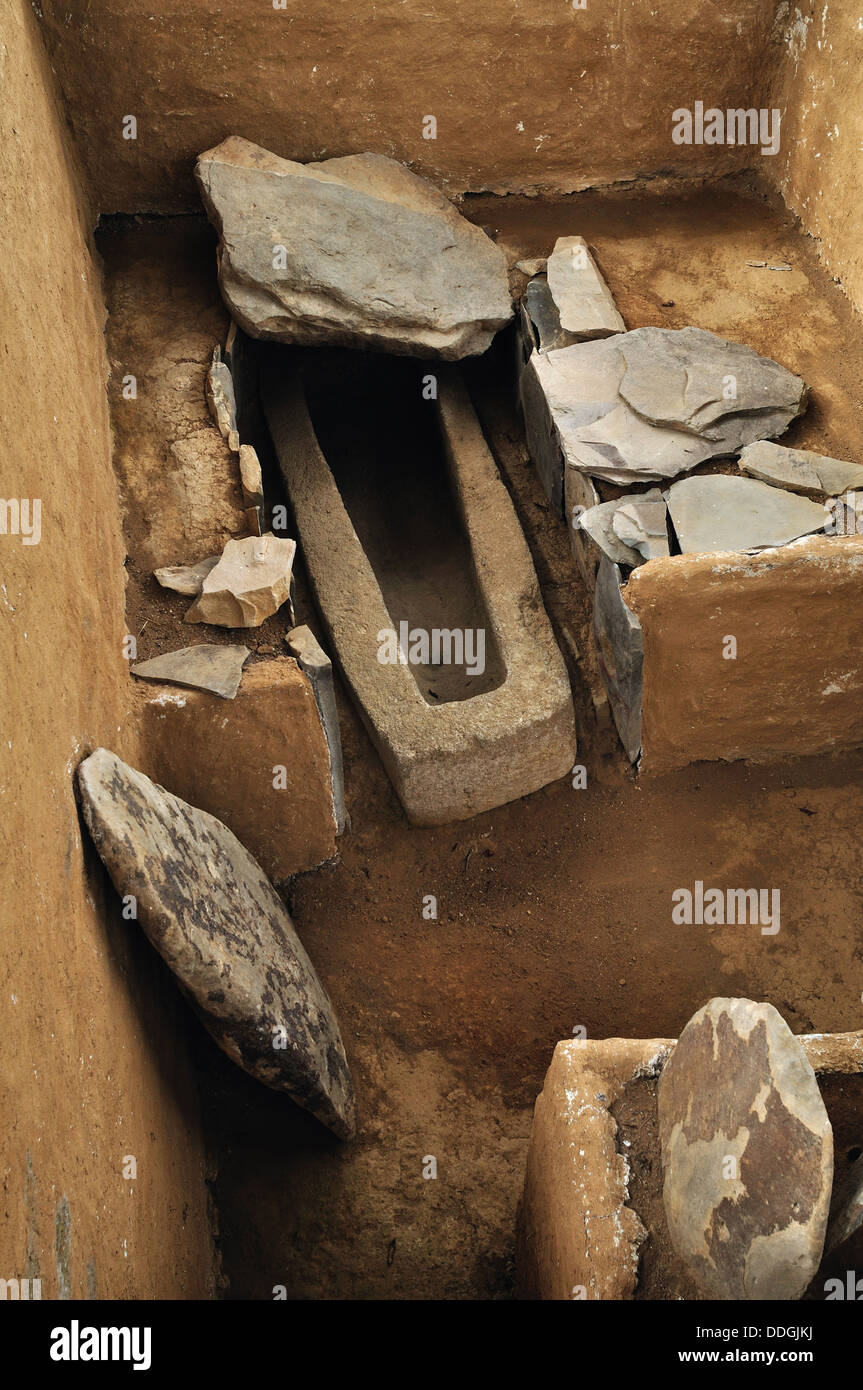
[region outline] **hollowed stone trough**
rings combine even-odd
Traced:
[[[563,660],[555,643],[524,536],[457,369],[346,352],[295,353],[274,348],[262,371],[263,401],[272,438],[295,518],[300,546],[334,653],[411,822],[428,825],[463,819],[523,796],[564,775],[572,765],[576,747],[571,691]]]

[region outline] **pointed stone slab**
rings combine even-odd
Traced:
[[[352,1082],[332,1006],[283,905],[261,868],[222,822],[178,799],[105,749],[98,749],[79,766],[78,777],[85,819],[95,845],[119,894],[136,898],[138,919],[152,945],[159,951],[216,1042],[240,1067],[269,1087],[283,1091],[343,1139],[355,1133],[355,1106]]]
[[[808,451],[788,448],[768,441],[759,441],[744,448],[737,463],[742,474],[780,486],[794,492],[835,496],[850,489],[863,488],[863,465],[833,458]]]
[[[626,331],[626,326],[616,307],[613,297],[583,238],[578,236],[558,238],[547,263],[548,285],[558,311],[561,330],[570,336],[570,341],[586,341]]]
[[[824,506],[758,481],[733,475],[710,475],[683,479],[670,487],[665,496],[682,553],[703,553],[757,549],[780,546],[801,536],[823,531],[830,518]]]
[[[131,673],[138,677],[212,692],[226,699],[233,699],[239,690],[243,665],[250,654],[249,649],[242,645],[201,644],[172,651],[132,666]]]
[[[541,276],[532,280],[528,285],[522,301],[522,306],[528,317],[533,330],[532,339],[537,351],[543,353],[570,345],[579,340],[562,328],[558,310],[549,285],[546,279]]]
[[[825,1237],[833,1173],[832,1131],[811,1064],[774,1006],[743,999],[715,998],[693,1016],[685,1027],[659,1081],[658,1112],[664,1182],[663,1198],[671,1240],[696,1282],[711,1297],[742,1300],[798,1299],[818,1269]]]
[[[211,365],[208,371],[206,386],[206,398],[213,419],[223,437],[230,442],[237,431],[237,416],[235,392],[231,371],[222,358],[220,346],[216,345],[213,350]]]
[[[154,571],[155,577],[161,586],[187,596],[196,596],[200,593],[204,580],[219,561],[220,555],[213,555],[191,566],[172,566],[159,568]]]

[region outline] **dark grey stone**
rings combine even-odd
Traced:
[[[84,815],[91,837],[119,894],[136,898],[139,923],[176,978],[214,1039],[232,1060],[263,1084],[286,1093],[343,1139],[355,1133],[355,1106],[352,1082],[332,1005],[294,929],[288,913],[260,866],[222,822],[178,799],[102,747],[82,762],[77,771]]]

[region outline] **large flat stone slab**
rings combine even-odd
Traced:
[[[575,341],[586,341],[626,331],[626,326],[616,307],[611,291],[596,264],[584,239],[579,236],[559,237],[547,262],[547,283],[558,312],[560,328]]]
[[[236,321],[253,337],[307,345],[338,345],[450,360],[483,352],[512,315],[505,256],[481,229],[466,221],[442,193],[402,165],[382,155],[365,153],[305,165],[281,158],[239,137],[230,137],[198,158],[196,176],[207,213],[221,236],[219,276],[223,297]]]
[[[665,771],[699,761],[748,759],[755,762],[859,748],[863,743],[863,656],[856,624],[848,622],[848,613],[856,610],[863,571],[863,536],[815,536],[794,544],[749,555],[740,553],[676,555],[633,569],[626,586],[626,600],[639,617],[644,634],[643,767],[649,772]],[[735,636],[737,659],[722,659],[727,635]]]
[[[249,649],[241,645],[198,644],[169,652],[132,666],[131,674],[149,680],[164,681],[181,686],[209,691],[227,699],[235,698],[241,681],[243,665],[250,654]]]
[[[695,1014],[684,1029],[659,1081],[658,1104],[664,1180],[663,1198],[671,1240],[698,1284],[711,1296],[723,1299],[796,1299],[802,1295],[819,1266],[825,1236],[833,1174],[832,1131],[813,1070],[796,1038],[772,1005],[743,999],[715,998]]]
[[[668,508],[682,554],[746,550],[781,546],[798,537],[823,531],[830,517],[822,505],[753,479],[718,474],[684,479],[673,484],[666,493]]]
[[[284,1091],[342,1138],[350,1138],[356,1129],[353,1085],[332,1006],[279,897],[257,863],[224,824],[178,799],[105,749],[98,749],[79,766],[78,778],[87,828],[119,894],[136,898],[138,921],[175,976],[217,1044],[241,1067],[269,1087]]]
[[[532,438],[553,437],[565,462],[598,478],[621,484],[674,478],[713,457],[735,453],[750,442],[781,433],[804,408],[807,396],[805,383],[784,368],[739,345],[700,330],[641,329],[532,355],[523,368],[520,391],[533,456]],[[534,455],[550,498],[558,496],[562,485],[552,467],[552,454],[546,450],[550,462],[545,465]]]
[[[807,494],[837,496],[849,489],[863,488],[863,465],[822,455],[809,451],[789,448],[767,441],[759,441],[743,449],[738,462],[739,469],[745,475],[798,492]]]
[[[731,453],[756,440],[780,434],[805,407],[808,393],[804,381],[773,360],[759,356],[753,349],[698,328],[672,330],[646,326],[626,335],[620,345],[625,367],[620,386],[620,397],[642,418],[658,425],[682,429],[721,446],[716,452]]]

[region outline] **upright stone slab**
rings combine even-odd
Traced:
[[[603,554],[598,568],[594,596],[594,633],[599,667],[606,687],[619,736],[630,761],[636,762],[641,752],[643,640],[640,622],[623,598],[620,567]]]
[[[319,711],[329,751],[334,813],[339,835],[344,831],[347,817],[345,798],[343,762],[339,719],[335,696],[332,663],[308,626],[304,625],[291,629],[286,639],[289,649],[309,679]]]
[[[306,165],[283,159],[239,137],[230,137],[198,158],[196,176],[207,213],[220,234],[219,280],[223,296],[235,321],[253,337],[312,346],[336,345],[452,360],[484,352],[512,315],[505,256],[480,228],[468,222],[442,193],[400,163],[376,153],[355,154]]]
[[[852,1163],[834,1197],[826,1242],[828,1252],[844,1247],[847,1242],[854,1241],[855,1253],[859,1250],[863,1255],[863,1155]]]
[[[343,1139],[355,1132],[355,1104],[351,1078],[332,1006],[280,900],[258,864],[223,824],[170,794],[105,749],[98,749],[79,765],[78,778],[85,820],[95,845],[119,894],[136,899],[138,921],[175,976],[218,1045],[244,1070],[273,1089],[283,1090]]]
[[[664,1181],[663,1196],[670,1238],[698,1284],[709,1296],[732,1300],[797,1299],[804,1293],[819,1265],[825,1238],[833,1171],[832,1131],[812,1067],[787,1025],[772,1005],[743,999],[716,998],[692,1016],[662,1073],[657,1097]]]
[[[585,341],[625,332],[626,326],[616,307],[613,297],[583,238],[579,236],[559,237],[547,264],[548,285],[558,312],[561,331],[570,336],[570,341]]]

